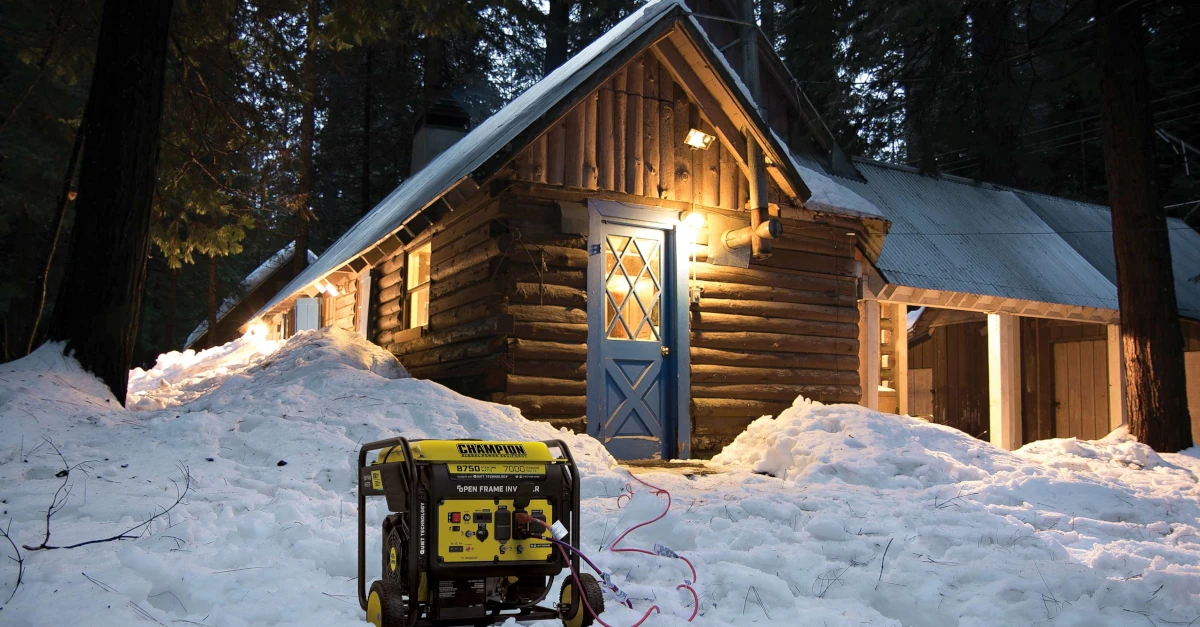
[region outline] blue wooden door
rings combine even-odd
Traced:
[[[673,444],[666,436],[674,434],[670,411],[672,392],[668,355],[672,349],[671,308],[671,262],[665,231],[604,221],[599,239],[600,250],[590,256],[589,287],[589,322],[592,326],[589,350],[598,352],[598,359],[589,359],[589,432],[600,439],[614,456],[620,459],[670,458]]]

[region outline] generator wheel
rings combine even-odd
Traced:
[[[602,613],[604,609],[602,589],[593,576],[589,574],[579,574],[578,578],[587,606],[581,601],[574,578],[568,577],[561,587],[559,608],[564,627],[587,627],[593,624],[594,618],[587,605],[597,614]]]
[[[377,627],[404,627],[406,623],[406,608],[400,587],[396,585],[377,580],[372,583],[368,596],[366,616],[367,622]]]

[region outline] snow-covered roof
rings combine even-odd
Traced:
[[[1111,215],[1108,207],[1028,192],[1017,192],[1018,196],[1084,258],[1112,283],[1116,284],[1116,266],[1111,227]],[[1167,224],[1174,275],[1177,304],[1181,315],[1194,319],[1200,319],[1200,234],[1179,219],[1167,218]]]
[[[359,254],[384,240],[408,220],[456,184],[476,171],[540,118],[669,14],[685,16],[700,45],[717,63],[726,80],[748,108],[759,111],[745,86],[682,0],[650,0],[613,28],[494,114],[404,182],[323,253],[318,261],[298,276],[265,305],[255,316],[262,315],[296,292],[342,266]],[[879,217],[860,208],[829,205],[825,209],[856,217]],[[786,155],[786,144],[772,133],[769,137],[775,151]],[[809,182],[800,170],[795,170],[800,185]]]
[[[1041,218],[1016,191],[950,177],[923,176],[911,169],[858,159],[855,164],[866,181],[839,178],[838,183],[875,205],[892,224],[875,265],[889,283],[912,287],[1117,310],[1116,286]]]
[[[224,300],[218,309],[217,314],[218,322],[224,318],[241,300],[245,296],[265,282],[272,274],[289,263],[293,256],[295,245],[294,240],[270,257],[256,268],[243,279],[235,292]],[[206,319],[200,323],[189,335],[185,342],[185,349],[191,347],[208,329],[208,323]],[[310,265],[316,262],[319,257],[309,249],[308,254],[308,261]]]
[[[616,26],[498,111],[406,180],[341,237],[312,264],[269,301],[255,316],[261,315],[306,286],[333,271],[393,233],[412,216],[427,206],[455,184],[475,171],[557,103],[615,57],[626,46],[648,30],[671,9],[683,6],[679,0],[653,0],[635,11]]]
[[[800,157],[772,130],[773,137],[785,148],[785,154],[790,161],[793,168],[802,178],[811,192],[811,196],[804,204],[816,209],[836,211],[845,214],[850,214],[869,219],[885,219],[884,213],[875,205],[836,180],[813,167],[805,164],[805,160]]]

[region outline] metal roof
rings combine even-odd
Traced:
[[[921,288],[1062,304],[1118,309],[1115,285],[1041,218],[1015,191],[954,178],[924,176],[911,169],[865,160],[855,160],[864,181],[838,177],[842,185],[867,200],[892,222],[875,266],[889,283]]]
[[[1027,192],[1017,192],[1018,197],[1027,205],[1093,266],[1115,285],[1116,281],[1116,266],[1111,227],[1111,217],[1109,207]],[[1181,316],[1200,320],[1200,234],[1177,218],[1168,218],[1167,223],[1178,308]]]

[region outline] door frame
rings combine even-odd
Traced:
[[[663,382],[668,389],[666,393],[667,405],[663,422],[663,459],[689,459],[691,446],[690,379],[690,340],[687,250],[681,243],[680,211],[597,199],[587,199],[589,219],[587,282],[586,286],[588,327],[586,392],[587,396],[587,434],[599,438],[601,417],[596,416],[592,399],[601,399],[603,381],[604,295],[598,289],[603,283],[603,264],[592,258],[603,256],[604,222],[614,222],[635,227],[650,228],[664,231],[667,286],[661,292],[663,316],[671,321],[668,337],[663,338],[671,353],[663,359]]]

